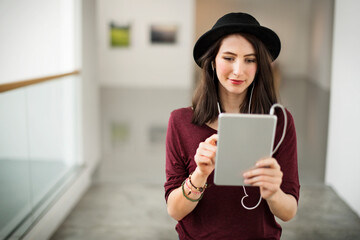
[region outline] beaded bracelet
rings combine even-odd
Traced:
[[[197,202],[201,200],[203,196],[203,192],[198,199],[192,199],[187,196],[185,192],[184,186],[186,181],[186,179],[185,179],[182,184],[181,187],[182,185],[182,192],[184,197],[188,200],[192,202]]]
[[[191,173],[188,178],[190,183],[193,188],[199,192],[202,192],[200,193],[204,192],[207,187],[207,184],[205,183],[206,184],[202,187],[198,187],[194,186],[194,185],[191,181],[191,179],[192,173]]]

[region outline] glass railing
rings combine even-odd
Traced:
[[[36,219],[47,206],[64,182],[79,165],[78,159],[79,139],[77,128],[79,116],[77,109],[78,104],[77,87],[79,80],[79,75],[74,75],[0,93],[0,239],[14,238],[18,237],[32,225]]]

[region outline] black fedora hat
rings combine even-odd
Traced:
[[[220,18],[215,24],[212,29],[205,33],[199,38],[195,44],[193,52],[193,56],[197,65],[201,66],[200,59],[205,53],[211,45],[215,43],[217,40],[226,35],[234,33],[246,33],[251,34],[255,36],[264,43],[272,57],[272,61],[276,59],[280,53],[281,45],[280,39],[276,33],[270,29],[260,25],[258,21],[252,16],[246,13],[237,12],[239,13],[229,13]]]

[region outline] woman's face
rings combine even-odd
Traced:
[[[256,73],[257,69],[257,65],[255,51],[251,43],[239,34],[234,34],[228,36],[224,38],[221,44],[218,52],[215,59],[215,63],[216,73],[220,83],[219,88],[220,94],[231,95],[237,95],[243,98],[245,97],[247,90],[250,85],[254,80]]]

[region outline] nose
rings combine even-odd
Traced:
[[[235,76],[239,76],[243,74],[244,70],[244,66],[242,62],[240,61],[236,61],[235,63],[234,61],[233,68],[233,73]]]

